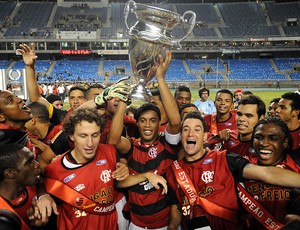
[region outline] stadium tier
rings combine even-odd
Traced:
[[[295,70],[295,66],[300,66],[300,58],[283,58],[279,59],[251,59],[229,60],[180,60],[176,59],[171,61],[166,77],[167,82],[198,82],[203,81],[207,82],[224,81],[241,81],[290,80],[300,80],[300,74]],[[36,66],[39,83],[49,83],[59,81],[67,81],[103,82],[105,81],[114,82],[125,76],[133,75],[129,61],[125,60],[67,60],[49,61],[37,60]],[[0,61],[0,68],[8,70],[20,70],[24,69],[24,63],[21,61]],[[105,76],[107,76],[106,81]]]
[[[181,14],[191,10],[197,14],[195,27],[189,37],[181,42],[182,50],[173,50],[173,58],[166,76],[168,82],[223,82],[256,81],[299,81],[300,49],[300,3],[293,1],[213,1],[166,1],[135,1],[140,2]],[[21,42],[36,42],[36,48],[39,58],[36,64],[39,82],[70,81],[86,81],[90,82],[101,81],[114,82],[121,78],[132,74],[132,69],[128,60],[128,29],[125,23],[125,19],[129,27],[133,26],[137,21],[136,15],[130,10],[128,18],[124,19],[124,8],[127,1],[118,1],[89,1],[40,1],[0,1],[0,51],[1,57],[0,68],[4,69],[7,73],[22,70],[25,66],[14,52]],[[171,31],[172,39],[179,39],[185,36],[188,30],[188,26],[178,25]]]
[[[113,2],[106,6],[100,6],[96,4],[76,3],[67,6],[59,5],[54,2],[8,2],[0,2],[0,23],[2,30],[0,35],[6,38],[25,37],[26,36],[55,38],[60,31],[97,31],[97,37],[116,38],[121,34],[125,37],[126,29],[124,19],[124,11],[125,3],[117,2]],[[284,3],[277,3],[273,1],[256,1],[252,2],[215,3],[186,3],[168,4],[164,3],[150,4],[154,6],[176,12],[182,15],[189,10],[193,10],[197,15],[197,23],[204,26],[203,30],[196,27],[193,35],[197,38],[203,37],[232,38],[249,36],[254,37],[294,36],[299,35],[300,27],[298,22],[300,9],[299,3],[288,2]],[[134,14],[129,14],[128,20],[128,24],[132,26],[135,21]],[[179,27],[174,30],[174,35],[181,36],[185,32]],[[297,21],[291,26],[288,22],[294,19]]]

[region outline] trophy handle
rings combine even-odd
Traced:
[[[130,12],[130,5],[132,4],[134,7],[136,3],[132,0],[129,0],[126,4],[124,8],[124,14],[125,24],[128,30],[130,29],[127,22],[128,16]]]
[[[196,16],[195,12],[191,11],[187,11],[183,14],[182,19],[184,24],[186,22],[184,18],[185,18],[185,16],[190,14],[191,16],[190,20],[189,21],[190,26],[185,36],[184,36],[180,39],[172,41],[172,46],[174,46],[178,48],[176,49],[180,49],[182,48],[182,44],[181,46],[180,42],[186,39],[192,32],[196,23]]]

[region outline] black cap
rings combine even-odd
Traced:
[[[61,99],[58,95],[52,94],[51,94],[47,96],[46,99],[48,102],[52,104],[54,101],[61,100]]]

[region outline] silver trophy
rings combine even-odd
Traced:
[[[161,54],[165,59],[165,53],[167,49],[175,48],[180,49],[182,48],[180,42],[187,38],[191,33],[195,25],[196,19],[196,14],[192,11],[186,11],[182,16],[174,12],[156,7],[151,6],[134,2],[131,0],[126,3],[124,10],[125,23],[130,37],[129,40],[129,58],[133,73],[133,77],[132,81],[135,86],[131,98],[133,100],[148,101],[151,94],[147,87],[147,83],[152,80],[155,75],[158,64],[158,55]],[[179,39],[172,39],[171,32],[174,27],[180,25],[187,25],[189,26],[186,35]],[[135,14],[137,21],[130,29],[127,22],[129,13]],[[189,15],[189,20],[185,19]]]

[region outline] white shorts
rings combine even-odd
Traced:
[[[122,211],[123,211],[123,208],[127,202],[125,196],[123,196],[121,200],[119,200],[116,204],[116,208],[118,215],[118,224],[119,230],[128,230],[129,225],[129,221],[128,220],[124,218]]]

